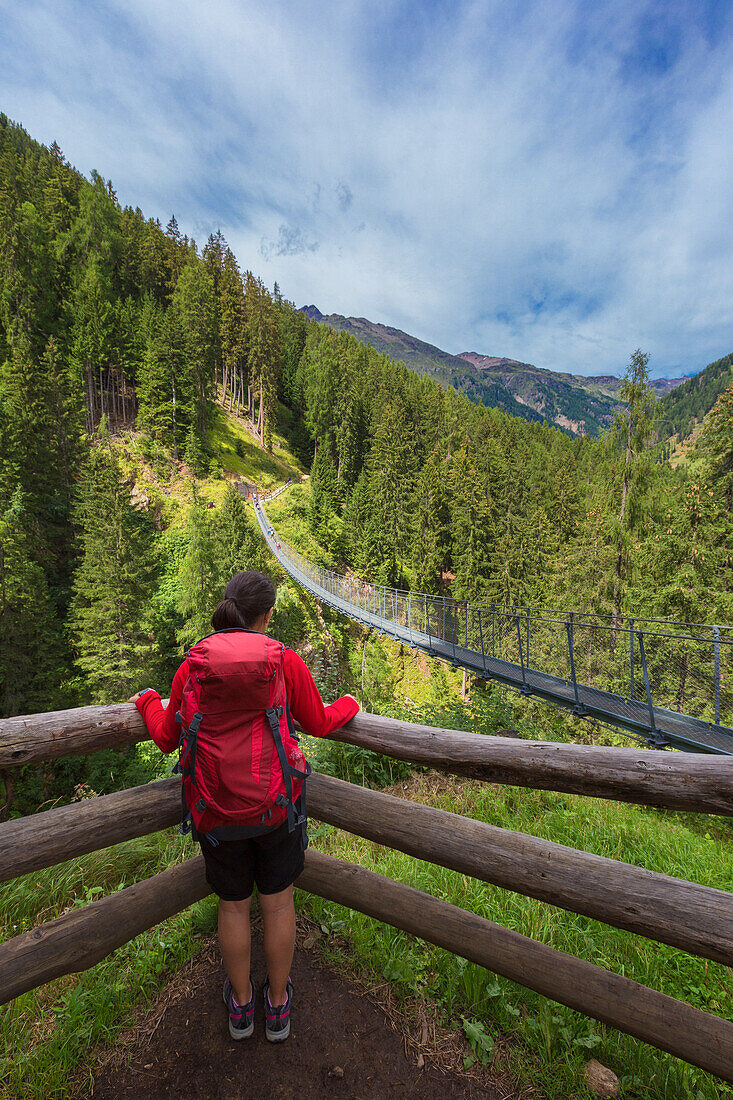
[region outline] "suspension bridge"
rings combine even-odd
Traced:
[[[484,679],[490,679],[583,717],[608,725],[652,746],[733,756],[733,627],[571,613],[551,609],[484,605],[374,584],[315,565],[285,542],[269,521],[262,501],[255,501],[255,515],[269,549],[293,579],[334,609],[371,628]]]

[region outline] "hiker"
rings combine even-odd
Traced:
[[[168,706],[164,710],[157,690],[147,687],[132,697],[155,744],[166,754],[179,747],[184,817],[182,832],[189,829],[200,844],[209,885],[219,898],[218,925],[220,948],[226,972],[223,995],[229,1014],[229,1031],[233,1039],[247,1039],[254,1031],[255,988],[250,975],[250,908],[253,884],[257,885],[263,921],[267,976],[263,990],[266,1038],[274,1043],[288,1038],[293,989],[290,973],[295,939],[293,884],[303,870],[307,835],[304,785],[309,769],[298,744],[290,715],[312,736],[326,736],[352,719],[360,707],[350,694],[326,707],[301,656],[266,634],[277,592],[270,578],[248,570],[232,577],[211,619],[214,632],[193,645],[174,677]]]

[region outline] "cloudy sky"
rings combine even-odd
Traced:
[[[514,357],[556,370],[620,374],[637,345],[650,353],[653,376],[689,373],[733,350],[733,8],[727,0],[638,0],[431,2],[412,0],[106,0],[0,0],[0,108],[46,144],[56,139],[74,166],[112,179],[120,199],[167,223],[171,212],[200,245],[219,227],[241,262],[297,303],[392,324],[445,349]]]

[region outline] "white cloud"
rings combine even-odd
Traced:
[[[200,242],[219,225],[242,262],[299,303],[315,302],[322,310],[362,315],[404,328],[451,351],[475,350],[587,373],[620,373],[633,347],[649,350],[655,374],[693,369],[733,348],[730,39],[710,45],[685,4],[668,5],[668,24],[653,33],[671,44],[668,67],[645,55],[641,23],[658,9],[644,0],[607,6],[557,3],[520,7],[488,2],[426,6],[394,2],[269,3],[226,0],[126,0],[94,10],[84,4],[30,1],[9,11],[0,71],[3,108],[42,141],[58,140],[74,164],[112,177],[121,198],[166,221],[171,212]]]

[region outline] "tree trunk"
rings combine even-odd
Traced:
[[[92,433],[94,424],[94,388],[92,368],[89,359],[85,364],[85,427],[88,435]]]
[[[621,579],[623,559],[623,525],[627,503],[628,489],[628,477],[631,455],[632,414],[629,409],[626,452],[621,504],[619,519],[619,534],[617,542],[617,554],[614,581],[612,609],[611,650],[612,656],[615,655],[618,622],[620,609],[621,591]]]
[[[173,363],[171,365],[172,393],[172,410],[173,432],[173,456],[175,461],[178,462],[177,431],[177,419],[176,415],[177,411],[176,398],[175,367]]]

